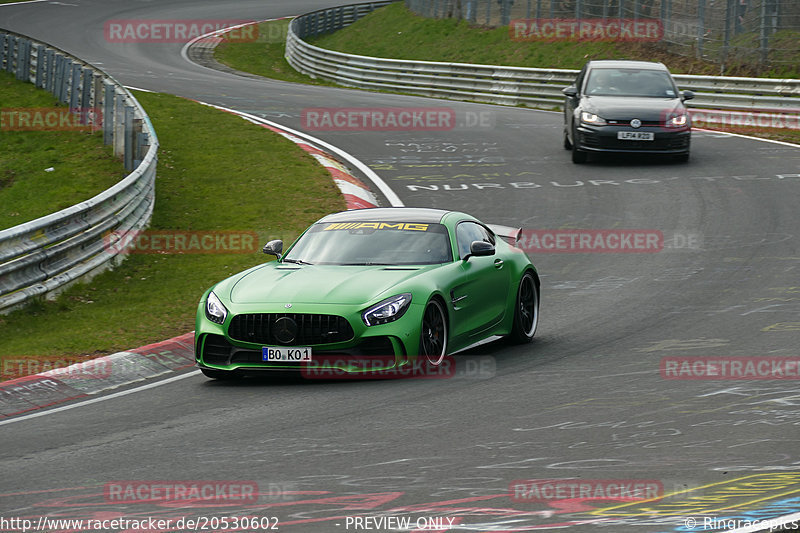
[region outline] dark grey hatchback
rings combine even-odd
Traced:
[[[695,96],[690,90],[680,93],[669,71],[662,63],[622,60],[595,60],[587,63],[580,72],[574,84],[562,90],[566,97],[564,112],[564,148],[572,151],[572,162],[584,164],[589,153],[609,152],[624,153],[669,154],[682,161],[688,161],[690,150],[691,121],[683,102]]]

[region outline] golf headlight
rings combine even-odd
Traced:
[[[228,311],[213,292],[210,292],[206,303],[206,317],[211,321],[218,324],[222,324],[227,316]]]
[[[606,120],[602,118],[595,114],[583,111],[581,113],[581,122],[588,124],[596,125],[598,126],[607,124]]]
[[[384,300],[364,311],[362,316],[364,323],[368,326],[378,325],[388,323],[399,319],[406,311],[412,300],[412,295],[409,293],[405,293]]]
[[[681,115],[675,116],[671,118],[667,121],[667,126],[672,127],[681,127],[686,126],[688,119],[686,113]]]

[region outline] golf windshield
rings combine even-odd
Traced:
[[[668,73],[663,71],[644,69],[623,69],[601,68],[592,70],[586,84],[586,94],[590,96],[611,96],[644,97],[677,98],[677,92]]]
[[[375,221],[377,222],[354,222],[318,223],[311,227],[288,252],[281,261],[290,263],[336,265],[425,265],[445,263],[453,260],[450,241],[446,227],[440,224],[428,223]]]

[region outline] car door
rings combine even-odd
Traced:
[[[456,342],[463,342],[482,333],[495,325],[503,319],[506,308],[507,297],[510,285],[510,270],[498,255],[480,256],[470,256],[470,246],[473,241],[484,241],[495,245],[495,239],[492,233],[480,224],[470,221],[463,221],[456,226],[456,238],[459,257],[464,275],[463,282],[451,290],[451,300],[453,312],[452,334]]]

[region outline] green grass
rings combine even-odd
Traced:
[[[215,48],[214,55],[216,60],[235,69],[274,79],[291,82],[333,86],[333,83],[323,80],[316,80],[298,72],[286,62],[284,57],[285,49],[285,41],[289,20],[277,20],[258,24],[258,39],[251,42],[222,42]]]
[[[718,64],[672,54],[667,45],[659,43],[591,42],[524,42],[511,40],[508,27],[490,29],[468,25],[466,21],[451,19],[429,19],[416,15],[399,2],[377,10],[342,30],[313,39],[312,43],[323,48],[361,55],[390,58],[502,65],[541,68],[556,68],[579,69],[589,59],[634,59],[663,61],[675,73],[720,75],[720,68]],[[747,62],[740,51],[745,47],[757,47],[756,36],[740,36],[731,51],[727,75],[800,78],[800,48],[796,45],[800,32],[783,32],[774,36],[772,44],[776,49],[770,57],[778,62],[775,67],[761,72],[757,65],[757,57]]]
[[[113,156],[111,147],[103,146],[102,133],[70,131],[14,131],[7,128],[13,120],[10,110],[24,108],[28,110],[59,107],[65,109],[50,93],[34,88],[31,84],[19,81],[7,72],[0,72],[0,110],[5,124],[0,129],[0,217],[0,229],[12,227],[84,201],[110,187],[125,175],[123,164]]]
[[[163,94],[139,93],[135,94],[150,116],[160,140],[155,210],[150,229],[207,231],[222,230],[257,231],[264,242],[270,237],[290,239],[319,217],[345,208],[344,200],[326,170],[290,141],[232,115],[190,101]],[[91,283],[73,286],[54,302],[41,302],[0,318],[0,357],[110,353],[166,339],[193,330],[196,306],[202,293],[218,280],[268,259],[262,253],[246,254],[169,255],[133,254],[115,270],[97,276]]]

